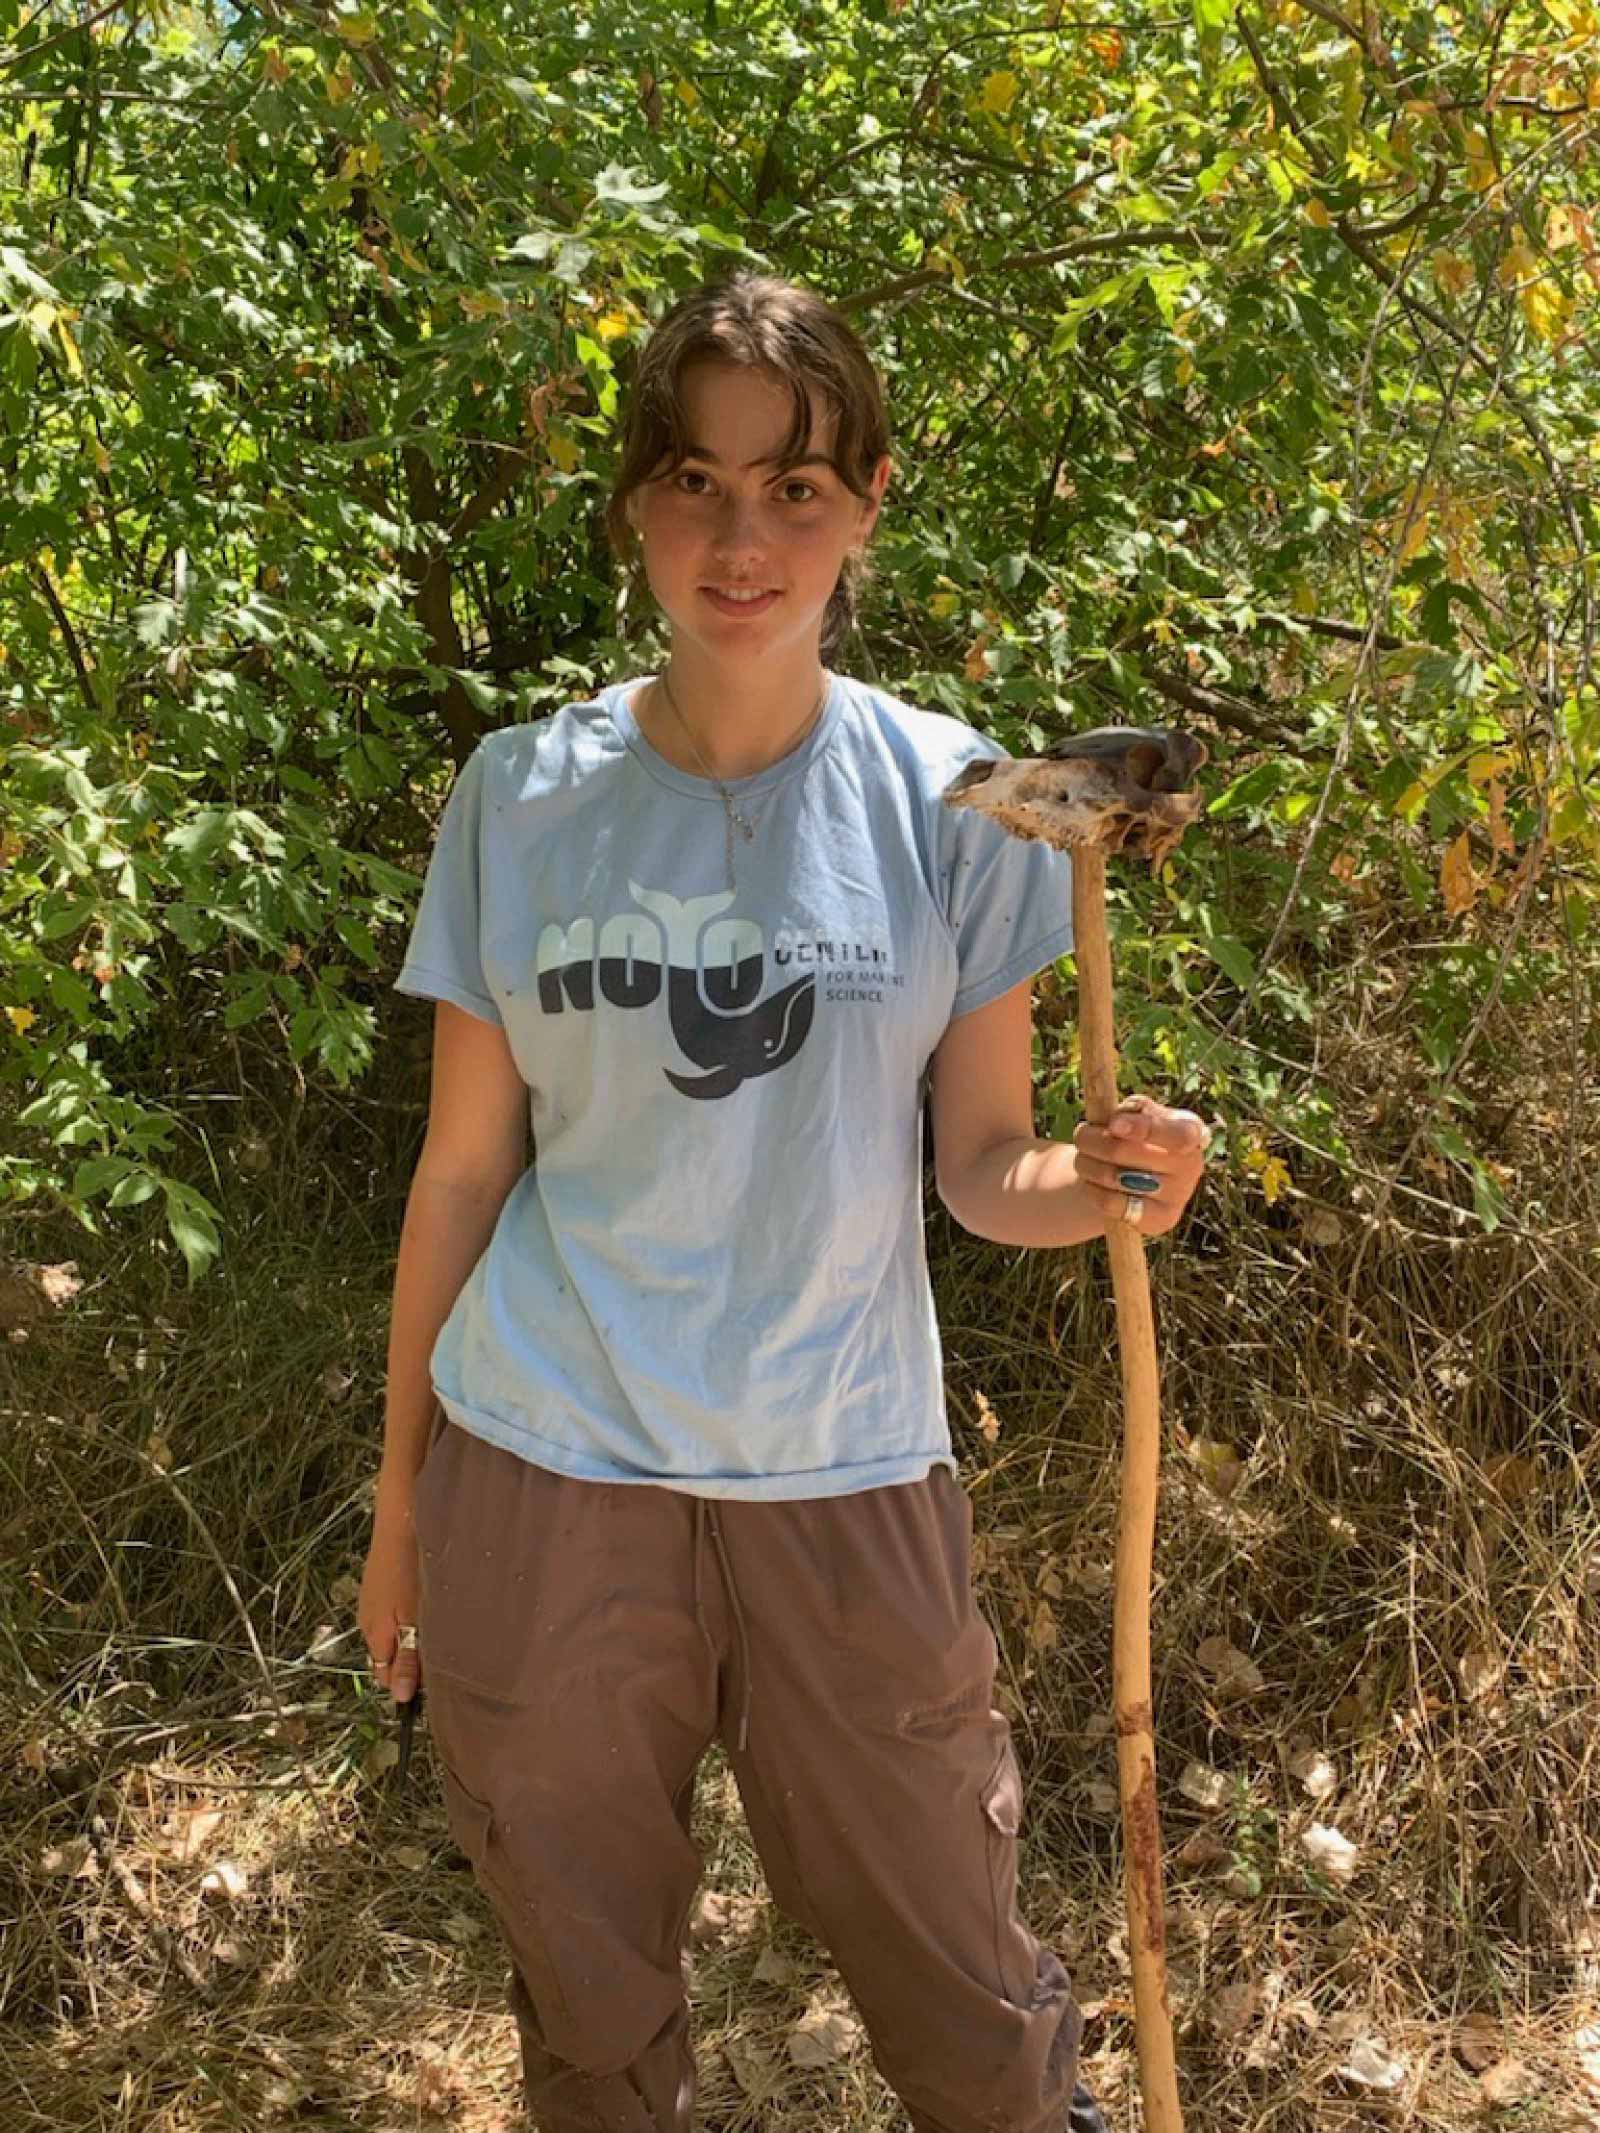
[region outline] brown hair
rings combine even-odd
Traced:
[[[889,430],[879,377],[866,348],[844,316],[816,292],[798,283],[742,269],[689,291],[660,319],[641,346],[623,431],[621,461],[605,514],[606,535],[613,552],[629,566],[627,602],[649,593],[636,535],[626,516],[627,500],[652,474],[664,453],[671,455],[670,473],[683,463],[688,436],[679,388],[683,373],[693,362],[710,360],[772,370],[789,386],[795,413],[784,447],[785,462],[804,456],[809,444],[813,387],[835,414],[834,468],[850,492],[866,500],[875,466],[889,447]],[[847,554],[824,617],[819,654],[827,661],[856,624],[859,592],[873,573],[864,550]]]

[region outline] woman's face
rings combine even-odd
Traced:
[[[857,498],[829,464],[810,461],[781,470],[772,461],[787,433],[792,409],[787,387],[769,372],[709,361],[689,366],[681,383],[689,437],[698,448],[670,475],[665,454],[656,471],[628,500],[627,515],[642,539],[644,566],[651,590],[676,631],[698,640],[718,660],[769,659],[778,649],[810,643],[814,656],[826,608],[849,550],[871,531],[892,466],[886,454],[874,474],[870,501]],[[813,397],[811,438],[806,449],[825,462],[831,449],[835,417]],[[729,610],[711,596],[724,588],[754,589],[777,597]]]

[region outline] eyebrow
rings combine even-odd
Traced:
[[[684,457],[700,459],[717,466],[722,463],[715,454],[703,446],[691,443],[684,447]],[[791,466],[819,465],[834,468],[835,462],[829,457],[819,453],[813,453],[787,463]],[[777,462],[782,454],[774,454],[765,459],[758,459],[749,463],[744,470],[750,471],[757,467]]]

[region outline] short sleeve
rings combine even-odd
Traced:
[[[484,1020],[503,1026],[503,1015],[490,993],[481,962],[480,931],[482,897],[484,792],[490,769],[486,737],[479,742],[459,772],[442,813],[409,942],[393,989],[406,994],[449,1001]]]
[[[1071,900],[1072,869],[1069,855],[1039,841],[1012,836],[991,819],[969,808],[949,808],[938,802],[939,884],[958,959],[957,987],[950,1012],[951,1020],[982,1007],[1072,949]],[[945,785],[965,763],[978,758],[1008,759],[1008,751],[988,737],[974,733],[959,758],[947,766]]]

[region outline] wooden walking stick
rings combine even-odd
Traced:
[[[1126,1420],[1113,1607],[1113,1691],[1140,2088],[1148,2133],[1181,2133],[1170,2006],[1167,1997],[1161,1843],[1156,1794],[1150,1667],[1150,1601],[1160,1448],[1158,1360],[1143,1236],[1137,1226],[1119,1221],[1106,1235],[1115,1299]],[[1086,1116],[1091,1124],[1105,1126],[1117,1104],[1113,984],[1105,914],[1106,854],[1141,851],[1157,868],[1201,809],[1200,796],[1186,787],[1207,756],[1202,743],[1159,729],[1109,728],[1067,738],[1047,758],[982,760],[967,765],[942,795],[947,805],[973,807],[1016,835],[1071,851],[1074,952],[1079,980],[1080,1037]]]

